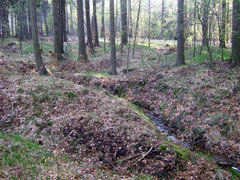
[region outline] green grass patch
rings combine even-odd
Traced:
[[[173,150],[181,157],[187,160],[190,158],[190,151],[187,149],[177,145],[173,145]]]
[[[48,167],[52,166],[54,162],[51,159],[53,158],[53,154],[48,152],[40,147],[40,145],[32,139],[24,138],[18,135],[10,135],[0,132],[0,161],[0,174],[4,175],[3,171],[8,172],[8,178],[13,179],[15,176],[13,172],[15,171],[10,169],[18,168],[22,171],[21,175],[22,176],[17,178],[21,178],[32,177],[30,178],[38,177],[40,169],[42,169],[42,166],[47,167]]]

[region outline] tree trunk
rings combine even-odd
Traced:
[[[134,56],[135,54],[135,49],[137,37],[138,35],[139,21],[141,9],[141,4],[142,0],[139,0],[138,12],[137,17],[136,25],[135,32],[134,40],[133,53],[132,55]]]
[[[132,28],[132,13],[131,0],[128,0],[128,1],[129,15],[128,13],[129,17],[129,37],[132,38],[132,33],[133,35]]]
[[[240,1],[238,0],[233,0],[233,10],[232,27],[232,59],[234,63],[239,65],[240,61],[240,50],[239,52],[240,46],[240,17],[239,19],[240,13]]]
[[[128,41],[127,23],[127,0],[121,0],[121,25],[122,29],[121,36],[121,43],[122,45],[126,45]]]
[[[97,20],[96,9],[96,0],[93,0],[93,27],[94,41],[94,46],[99,46],[100,44],[99,43],[98,28]]]
[[[104,17],[105,10],[104,12],[105,8],[104,5],[105,7],[105,0],[102,0],[102,5],[101,18],[101,24],[102,22],[101,27],[101,36],[103,39],[105,31],[104,29],[105,27],[104,28],[105,24]]]
[[[49,36],[49,28],[47,22],[47,13],[49,9],[48,1],[43,1],[42,4],[42,10],[44,21],[46,32],[47,36]]]
[[[0,0],[0,34],[2,36],[4,35],[1,33],[2,32],[3,22],[3,9],[4,11],[3,4],[3,0]],[[3,37],[1,37],[1,38],[2,38]]]
[[[110,41],[111,55],[110,72],[110,74],[115,75],[117,74],[116,67],[116,53],[115,36],[115,32],[114,17],[115,17],[114,10],[114,0],[110,0]]]
[[[161,19],[161,37],[163,40],[163,35],[164,31],[163,27],[165,23],[165,0],[162,0],[162,6]]]
[[[63,2],[62,5],[62,21],[63,35],[63,41],[66,42],[67,42],[67,38],[66,25],[66,1],[65,0],[61,1]]]
[[[36,0],[30,0],[31,14],[32,31],[33,43],[35,59],[37,68],[38,72],[39,70],[40,75],[48,75],[48,73],[43,63],[40,50],[39,39],[38,34],[37,21],[36,4]]]
[[[104,52],[106,52],[106,48],[105,35],[105,23],[104,19],[105,15],[104,14],[105,4],[105,0],[102,0],[102,24],[101,33],[101,37],[103,37],[104,41]]]
[[[150,49],[151,43],[151,0],[148,0],[149,4],[148,6],[149,10],[148,8],[149,14],[149,16],[148,19],[149,17],[148,22],[149,20],[148,25],[148,46]]]
[[[71,24],[70,28],[71,30],[71,34],[74,35],[75,33],[74,29],[73,16],[73,10],[72,1],[70,4],[70,18]]]
[[[11,11],[11,37],[14,37],[14,13],[15,12]]]
[[[222,48],[226,48],[225,38],[226,34],[226,11],[227,13],[226,8],[226,0],[222,0],[222,21],[221,32],[220,43],[220,47]]]
[[[197,12],[197,0],[194,0],[194,48],[193,57],[197,56],[196,55],[196,26]]]
[[[67,35],[70,34],[69,29],[69,15],[68,8],[68,4],[66,4],[66,10],[65,8],[66,14],[66,33]]]
[[[202,31],[203,35],[202,44],[203,46],[207,46],[209,42],[208,33],[208,24],[209,14],[209,10],[210,0],[203,0],[203,12],[202,27]]]
[[[52,0],[53,12],[53,24],[54,40],[54,53],[58,61],[59,61],[63,60],[62,51],[62,37],[61,39],[62,35],[61,32],[60,15],[59,17],[60,13],[60,4],[59,0]]]
[[[86,14],[86,18],[87,34],[87,39],[88,45],[90,49],[90,51],[92,51],[94,47],[93,48],[92,34],[91,30],[90,15],[90,9],[89,0],[85,0],[85,6]]]
[[[32,38],[32,32],[31,19],[31,11],[29,6],[28,8],[28,20],[29,24],[28,22],[29,36],[29,40],[33,39]]]
[[[79,45],[79,54],[78,59],[81,61],[87,62],[88,60],[88,58],[86,52],[85,40],[84,27],[84,23],[83,6],[83,0],[77,0],[77,5],[78,9],[77,7],[78,21],[78,29]]]
[[[178,0],[178,15],[177,22],[178,26],[177,31],[177,58],[176,65],[178,66],[183,65],[185,64],[184,53],[184,0]]]

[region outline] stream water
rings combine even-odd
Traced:
[[[174,135],[170,133],[170,128],[165,125],[165,123],[162,118],[157,117],[150,114],[146,114],[155,124],[159,130],[160,131],[165,134],[166,134],[169,139],[175,143],[183,146],[191,151],[193,149],[191,144],[187,142],[183,141],[179,139]],[[195,151],[198,152],[206,154],[213,160],[215,161],[217,165],[221,166],[222,168],[227,169],[231,168],[240,173],[240,167],[235,167],[237,164],[237,162],[222,155],[210,153],[208,152],[204,149],[199,149]]]

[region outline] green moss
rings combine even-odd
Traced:
[[[76,94],[73,92],[67,91],[63,93],[65,94],[63,95],[65,95],[70,99],[72,99],[76,97]]]
[[[235,170],[231,168],[231,169],[228,170],[232,173],[232,177],[231,178],[235,180],[240,179],[240,173]]]
[[[181,157],[185,159],[189,159],[190,157],[190,151],[189,150],[182,147],[181,146],[173,145],[173,150]]]

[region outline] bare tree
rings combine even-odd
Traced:
[[[176,65],[178,66],[186,64],[185,62],[184,55],[184,0],[178,0],[178,17],[177,24],[178,22],[177,35],[177,58]]]
[[[135,55],[135,51],[136,41],[138,34],[139,22],[141,7],[141,0],[139,0],[138,12],[137,17],[136,23],[135,34],[134,39],[133,54],[132,53],[133,57]]]
[[[62,36],[61,29],[60,12],[60,1],[58,0],[52,0],[53,14],[53,23],[54,39],[54,53],[58,61],[59,61],[63,60],[62,51]]]
[[[128,35],[127,28],[127,0],[121,0],[121,26],[122,30],[121,35],[121,43],[122,45],[126,45],[128,41],[128,37],[127,33]]]
[[[115,29],[114,16],[115,18],[114,13],[114,0],[110,0],[110,39],[111,55],[110,72],[110,74],[115,75],[117,74],[116,67],[116,53],[115,36]]]
[[[83,6],[83,0],[77,0],[77,5],[78,9],[77,7],[78,21],[78,29],[79,45],[79,54],[78,59],[82,61],[87,62],[88,60],[88,58],[86,52],[85,40],[84,27],[84,23]]]
[[[239,19],[240,13],[240,1],[238,0],[233,0],[233,14],[232,25],[233,23],[232,30],[232,60],[235,66],[240,64],[240,50],[239,52],[240,46],[240,17]]]
[[[39,41],[38,32],[37,21],[36,4],[36,0],[30,0],[31,14],[32,33],[33,41],[34,52],[35,58],[37,69],[39,71],[40,75],[48,75],[48,73],[43,63],[41,55]]]

